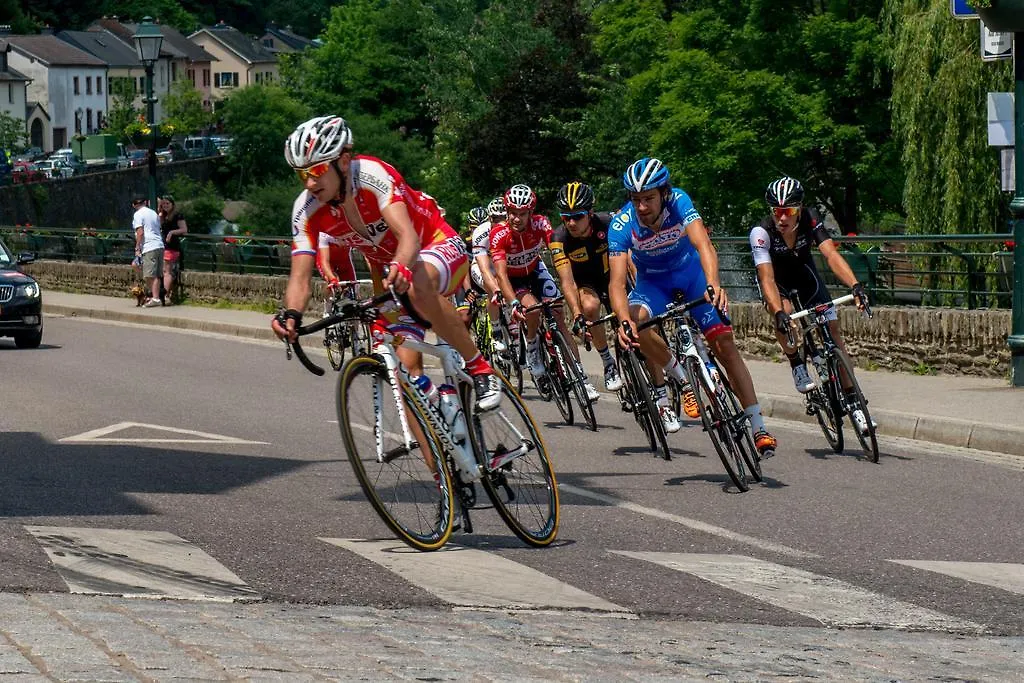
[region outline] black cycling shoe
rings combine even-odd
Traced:
[[[501,396],[501,389],[500,382],[496,376],[492,373],[473,375],[473,381],[476,399],[476,407],[478,411],[487,411],[492,410],[500,404]]]

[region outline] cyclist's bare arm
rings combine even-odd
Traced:
[[[330,246],[323,246],[318,249],[317,264],[324,278],[328,283],[338,279],[331,266],[330,261]]]
[[[287,284],[283,302],[286,309],[293,309],[302,313],[306,308],[311,294],[311,280],[315,262],[314,255],[304,253],[292,255],[289,279]]]
[[[839,280],[844,283],[847,287],[851,287],[857,283],[857,279],[845,258],[839,252],[833,240],[830,239],[823,242],[819,245],[819,249],[829,267]]]
[[[420,240],[404,202],[396,202],[381,210],[381,215],[398,241],[394,256],[394,261],[403,265],[411,271],[414,266],[422,246]],[[388,281],[393,284],[400,275],[395,268],[388,272]],[[400,294],[405,290],[400,289]]]
[[[485,253],[475,256],[475,261],[480,271],[485,290],[492,295],[501,290],[492,272],[492,262],[489,255]]]
[[[764,263],[756,266],[756,271],[762,294],[770,314],[774,316],[778,312],[783,310],[783,306],[782,299],[776,284],[773,265],[770,263]]]
[[[686,233],[691,243],[698,252],[707,283],[715,288],[715,299],[713,303],[719,308],[725,310],[727,306],[727,296],[721,287],[717,252],[712,244],[703,220],[699,218],[690,222],[686,227]]]

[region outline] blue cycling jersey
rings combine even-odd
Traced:
[[[613,255],[632,251],[632,257],[639,270],[653,273],[675,271],[695,262],[699,265],[699,256],[686,235],[686,225],[701,218],[687,193],[674,187],[663,209],[659,230],[655,231],[641,225],[631,202],[627,202],[617,215],[613,217],[608,233],[609,254]]]

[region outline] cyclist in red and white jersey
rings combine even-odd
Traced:
[[[531,213],[536,206],[537,198],[531,187],[518,183],[507,190],[503,198],[507,213],[507,221],[492,227],[490,241],[490,256],[494,266],[497,283],[505,301],[511,308],[513,319],[526,323],[527,357],[531,373],[538,379],[546,374],[540,352],[538,333],[540,322],[540,311],[524,314],[524,308],[559,295],[557,286],[541,260],[541,250],[550,243],[553,232],[550,222],[545,216]],[[563,335],[568,338],[569,334],[559,307],[556,316]]]
[[[343,281],[354,282],[357,278],[355,263],[356,256],[359,252],[354,252],[352,247],[340,245],[337,240],[326,233],[320,233],[319,238],[316,266],[324,280],[328,283],[329,290],[336,295],[339,283]],[[357,288],[353,284],[343,295],[354,299]]]
[[[293,243],[290,275],[284,298],[284,308],[271,323],[277,336],[293,340],[310,297],[312,274],[321,233],[334,238],[340,246],[356,249],[367,258],[373,279],[380,285],[391,286],[400,294],[408,293],[416,313],[431,323],[438,336],[451,344],[466,360],[466,370],[473,378],[478,409],[491,410],[500,403],[500,387],[489,363],[482,357],[447,297],[453,293],[466,273],[467,259],[463,241],[445,221],[442,212],[432,197],[409,187],[397,170],[377,158],[352,154],[352,132],[338,115],[313,118],[297,127],[285,144],[285,157],[306,185],[293,206]],[[399,347],[401,360],[412,376],[422,374],[422,358]]]

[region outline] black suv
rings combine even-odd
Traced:
[[[20,270],[21,265],[34,261],[34,255],[26,253],[16,259],[0,239],[0,337],[13,336],[17,348],[35,348],[40,345],[42,337],[42,307],[41,290],[36,280]]]

